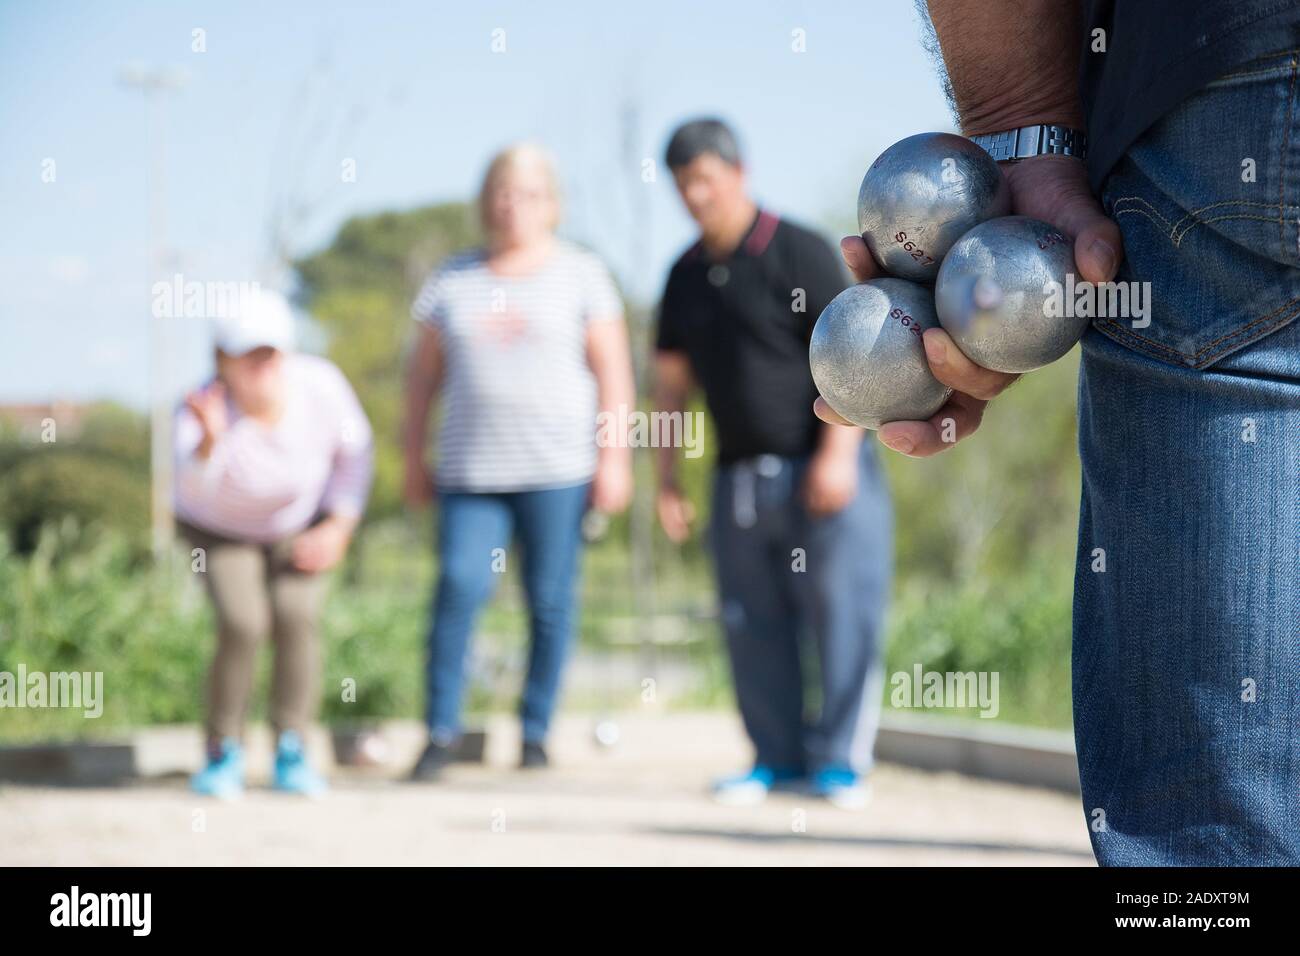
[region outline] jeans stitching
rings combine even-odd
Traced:
[[[1195,208],[1172,224],[1151,202],[1138,195],[1119,196],[1110,203],[1113,219],[1128,214],[1138,214],[1146,217],[1164,231],[1174,247],[1179,249],[1182,239],[1198,224],[1232,219],[1276,222],[1279,227],[1279,241],[1285,256],[1285,228],[1287,211],[1300,206],[1286,203],[1286,177],[1284,173],[1280,178],[1278,204],[1241,200],[1226,200]],[[1243,345],[1262,337],[1300,316],[1300,297],[1285,303],[1275,310],[1207,343],[1192,353],[1187,353],[1136,333],[1112,319],[1097,320],[1095,327],[1140,352],[1161,360],[1174,357],[1201,369],[1238,344]],[[1280,160],[1284,172],[1294,113],[1298,60],[1295,54],[1300,50],[1285,51],[1291,58],[1285,66],[1290,72],[1287,115]],[[1202,213],[1225,206],[1276,209],[1276,216],[1257,216],[1244,213],[1230,213],[1205,219],[1199,218]],[[1278,67],[1242,74],[1229,74],[1221,80],[1234,76],[1278,72],[1283,65]],[[1194,220],[1179,232],[1179,228],[1189,218]],[[1119,208],[1126,203],[1134,204],[1126,208]]]
[[[1288,111],[1279,161],[1279,214],[1278,218],[1279,232],[1279,250],[1282,257],[1286,256],[1285,228],[1282,210],[1286,208],[1285,199],[1286,167],[1285,163],[1290,139],[1290,135],[1294,112],[1296,76],[1296,61],[1293,57],[1291,64],[1291,79],[1288,97]]]
[[[1268,216],[1260,216],[1244,214],[1227,214],[1206,219],[1198,219],[1189,224],[1182,232],[1178,233],[1176,237],[1172,237],[1175,246],[1180,246],[1183,237],[1197,225],[1227,220],[1247,220],[1273,223],[1278,222],[1280,218],[1280,212],[1278,217]]]
[[[1286,63],[1281,63],[1259,70],[1237,72],[1222,75],[1207,85],[1213,85],[1229,79],[1257,76],[1279,72],[1296,66],[1296,55],[1300,50],[1292,50],[1288,51],[1282,51],[1261,59],[1279,59],[1284,56],[1291,57],[1290,61]]]
[[[1276,73],[1280,73],[1290,68],[1291,63],[1279,63],[1278,65],[1262,70],[1257,71],[1227,74],[1221,76],[1210,84],[1206,85],[1214,85],[1230,79],[1244,78]]]
[[[1240,200],[1226,200],[1199,207],[1191,211],[1188,215],[1197,215],[1205,211],[1215,208],[1227,205],[1234,205],[1256,207],[1275,208],[1277,204],[1254,201]],[[1300,204],[1289,204],[1293,208],[1300,208]]]
[[[1277,316],[1288,309],[1300,305],[1300,297],[1286,303],[1273,312],[1230,332],[1207,344],[1194,353],[1185,353],[1131,331],[1110,318],[1097,323],[1098,328],[1109,330],[1129,341],[1126,343],[1159,359],[1165,359],[1163,353],[1183,359],[1190,359],[1194,368],[1217,358],[1219,354],[1205,355],[1224,343],[1229,343],[1225,348],[1230,347],[1229,340],[1246,336],[1257,330],[1257,339],[1286,324],[1300,315],[1300,309],[1289,315]],[[1276,318],[1277,319],[1260,330],[1255,328]]]
[[[1193,229],[1196,225],[1232,219],[1280,222],[1284,220],[1282,209],[1277,204],[1240,200],[1227,200],[1209,204],[1190,211],[1172,225],[1151,203],[1139,196],[1117,197],[1111,204],[1114,218],[1127,214],[1141,214],[1168,230],[1167,238],[1178,248],[1184,236]],[[1227,214],[1206,219],[1198,217],[1202,212],[1231,205],[1269,209],[1278,209],[1278,216],[1254,216],[1242,213]],[[1118,208],[1120,203],[1131,200],[1147,206],[1150,211],[1139,208]],[[1189,219],[1194,220],[1180,231],[1179,227]],[[1290,204],[1287,208],[1298,209],[1300,204]]]
[[[1154,222],[1163,229],[1170,228],[1167,221],[1162,222],[1155,218],[1159,216],[1158,212],[1154,215],[1148,211],[1138,208],[1126,208],[1126,209],[1114,211],[1113,215],[1117,220],[1121,215],[1132,214],[1137,214],[1142,215]],[[1166,238],[1172,239],[1172,235],[1166,234]]]
[[[1112,209],[1117,217],[1120,213],[1117,209],[1120,203],[1131,200],[1142,204],[1148,208],[1154,215],[1137,210],[1124,210],[1124,212],[1139,212],[1156,221],[1158,216],[1159,223],[1172,231],[1172,227],[1168,220],[1163,216],[1157,208],[1144,198],[1136,195],[1115,198],[1112,202]]]

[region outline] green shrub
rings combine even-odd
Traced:
[[[1072,583],[1072,565],[1068,560],[1040,565],[1013,580],[993,581],[976,575],[959,584],[917,582],[901,589],[891,615],[890,638],[887,653],[885,700],[889,708],[889,676],[901,672],[911,675],[917,663],[926,671],[998,673],[998,721],[1061,728],[1071,727],[1070,668]],[[937,712],[944,716],[973,716],[974,711]]]
[[[0,715],[0,740],[102,735],[128,726],[201,720],[205,674],[214,646],[208,602],[180,552],[171,566],[156,566],[125,536],[106,529],[84,529],[70,518],[42,529],[30,554],[16,554],[0,534],[0,671],[103,671],[105,696],[103,717],[90,722],[67,710],[9,710]],[[936,671],[997,671],[1000,676],[1000,721],[1069,727],[1070,533],[1024,556],[1014,573],[975,566],[958,579],[914,573],[899,576],[890,617],[887,673],[910,670],[915,663]],[[379,717],[418,717],[422,711],[424,644],[435,567],[427,529],[393,521],[365,528],[354,549],[348,574],[336,575],[323,619],[324,661],[322,719],[338,724]],[[729,674],[716,621],[709,618],[713,594],[708,566],[696,555],[683,561],[663,551],[653,601],[660,615],[645,620],[637,616],[649,597],[636,593],[624,544],[609,538],[589,549],[581,642],[592,650],[644,655],[646,661],[682,661],[701,676],[674,705],[732,706]],[[503,659],[521,661],[527,622],[517,582],[509,576],[481,620],[477,641],[481,659],[498,667]],[[520,675],[491,673],[476,673],[467,701],[472,711],[511,706]],[[270,653],[264,649],[249,716],[264,718]],[[344,701],[343,681],[355,681],[355,700]],[[653,649],[637,643],[654,638]]]
[[[0,528],[8,529],[13,547],[20,553],[29,553],[35,548],[40,530],[44,524],[70,518],[83,527],[102,525],[118,529],[138,540],[148,530],[149,492],[147,472],[143,478],[136,469],[112,457],[71,449],[43,446],[21,458],[4,472],[0,493]]]
[[[71,518],[57,525],[43,528],[29,557],[14,555],[0,536],[0,670],[13,673],[20,663],[32,671],[98,671],[104,674],[104,710],[101,718],[86,721],[78,710],[5,710],[0,730],[6,738],[92,736],[127,726],[195,720],[198,713],[198,694],[210,640],[205,609],[173,584],[165,570],[153,568],[122,535],[81,530]]]

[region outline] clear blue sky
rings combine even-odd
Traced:
[[[830,3],[807,0],[660,0],[656,2],[281,2],[83,2],[0,0],[0,107],[6,147],[0,151],[0,402],[110,397],[143,406],[149,394],[148,334],[150,281],[148,106],[143,95],[118,83],[119,71],[131,62],[186,71],[188,83],[167,97],[166,194],[169,268],[195,280],[266,282],[272,210],[290,199],[309,199],[314,211],[289,232],[296,253],[322,246],[349,215],[472,196],[489,153],[513,139],[540,139],[557,155],[566,190],[565,234],[602,252],[631,297],[653,302],[668,266],[693,233],[667,177],[642,185],[640,157],[659,158],[674,122],[703,113],[723,115],[741,131],[756,198],[785,214],[834,233],[852,227],[858,181],[869,162],[891,142],[915,132],[952,127],[911,0]],[[193,321],[181,328],[167,387],[171,393],[195,383],[208,366],[206,329]],[[355,158],[356,183],[341,182],[340,163]],[[627,104],[637,107],[630,144],[625,135]],[[206,52],[192,52],[194,29],[205,30]],[[504,30],[505,53],[492,52],[493,30]],[[42,182],[45,160],[54,160],[55,182]],[[796,30],[803,30],[806,52],[793,51]]]

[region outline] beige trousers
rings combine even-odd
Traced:
[[[217,644],[209,675],[206,726],[209,739],[241,738],[253,681],[257,651],[269,634],[275,646],[269,719],[276,734],[289,729],[303,735],[319,704],[321,663],[318,621],[327,575],[300,572],[291,564],[292,537],[270,545],[230,540],[180,522],[178,527],[194,548],[203,548],[205,569],[202,575],[216,616]]]

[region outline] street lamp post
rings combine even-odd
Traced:
[[[171,510],[172,454],[169,373],[172,345],[172,331],[168,316],[156,314],[150,309],[151,483],[151,540],[155,560],[169,554],[174,535]],[[151,257],[149,288],[167,267],[165,168],[166,164],[165,109],[164,94],[184,87],[187,77],[183,71],[173,68],[151,69],[138,64],[129,64],[120,71],[119,80],[123,86],[144,93],[149,107],[149,133],[150,169],[148,174]]]

